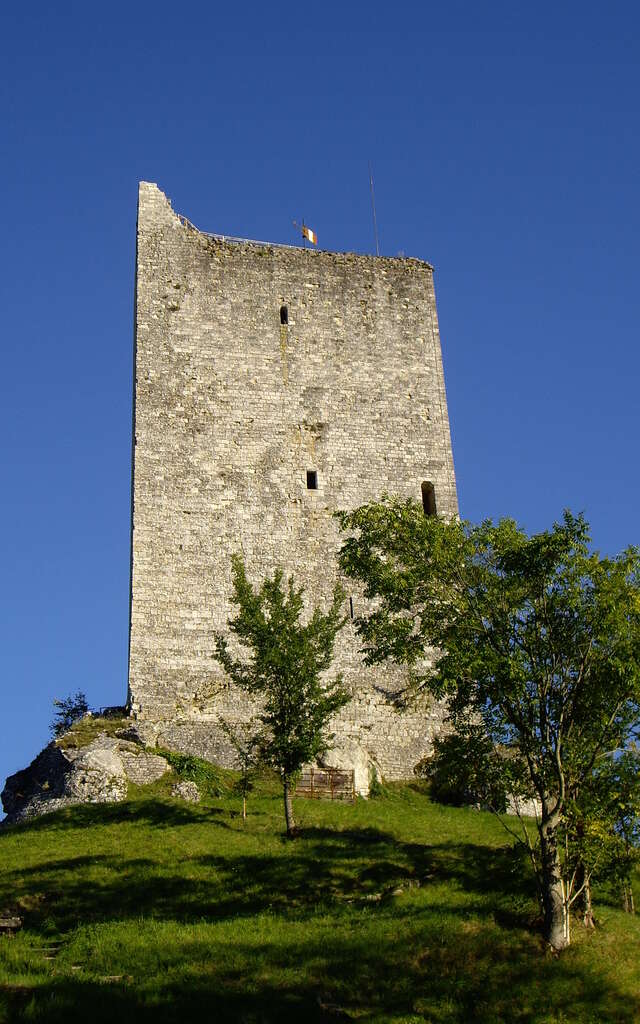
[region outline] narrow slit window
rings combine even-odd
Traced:
[[[317,471],[313,470],[307,470],[306,475],[307,485],[307,489],[312,490],[316,490],[318,487],[318,476]]]
[[[421,486],[422,496],[422,502],[425,516],[437,516],[437,511],[434,484],[428,481],[424,481]]]
[[[354,609],[353,598],[351,595],[349,598],[350,614],[350,618],[353,619],[354,617]]]
[[[281,325],[288,325],[288,307],[284,304],[280,309],[280,321]]]

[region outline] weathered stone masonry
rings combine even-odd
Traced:
[[[215,630],[224,630],[230,611],[230,555],[240,552],[255,583],[278,565],[305,587],[311,603],[328,602],[335,580],[335,557],[340,541],[333,510],[353,508],[386,492],[420,499],[422,482],[433,483],[438,512],[453,516],[458,510],[431,266],[417,260],[383,258],[226,241],[207,236],[179,218],[155,184],[140,183],[137,244],[134,458],[129,704],[140,726],[165,744],[230,763],[232,755],[216,721],[246,719],[251,712],[245,697],[227,686],[213,655]],[[338,764],[375,762],[386,778],[406,777],[428,749],[442,714],[436,704],[399,717],[384,697],[401,683],[397,671],[362,667],[350,627],[341,636],[335,661],[356,697],[335,722],[336,748],[328,761]],[[357,615],[360,596],[350,590]]]

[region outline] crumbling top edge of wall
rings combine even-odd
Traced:
[[[170,200],[155,182],[139,181],[139,209],[142,204],[143,198],[153,200],[155,205],[162,202],[166,212],[172,220],[176,221],[185,229],[196,233],[205,240],[218,245],[230,245],[234,247],[249,247],[273,252],[290,250],[297,254],[302,253],[311,258],[337,255],[375,264],[388,263],[396,265],[400,263],[410,263],[433,273],[434,269],[433,265],[427,261],[417,257],[407,256],[377,256],[372,254],[349,251],[338,252],[333,250],[315,249],[280,243],[236,238],[218,233],[204,231],[195,226],[187,217],[174,211]]]

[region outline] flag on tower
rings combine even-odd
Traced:
[[[317,236],[315,232],[308,227],[303,223],[302,228],[302,233],[303,237],[307,238],[312,244],[317,245]]]

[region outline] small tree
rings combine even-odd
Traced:
[[[339,515],[342,527],[352,532],[339,554],[342,571],[364,582],[366,597],[377,600],[372,612],[357,622],[368,664],[390,659],[409,666],[416,681],[438,695],[449,694],[453,718],[480,724],[495,750],[509,750],[511,767],[521,764],[531,794],[539,800],[539,874],[547,940],[556,950],[569,944],[569,908],[578,891],[568,894],[562,871],[562,842],[572,805],[588,790],[600,763],[613,751],[626,749],[638,729],[640,698],[640,552],[632,548],[609,560],[590,552],[588,528],[584,519],[566,512],[562,523],[529,538],[511,519],[474,525],[428,517],[416,502],[390,499]]]
[[[62,700],[54,699],[52,704],[56,709],[53,720],[50,724],[50,730],[53,736],[57,738],[69,731],[74,722],[84,717],[89,711],[89,706],[85,694],[78,690],[75,695],[66,698]]]
[[[621,888],[623,907],[626,912],[635,914],[635,904],[632,883],[632,875],[640,860],[640,749],[636,745],[627,750],[614,766],[615,787],[612,791],[617,799],[615,805],[615,819],[613,832],[617,839],[612,858],[612,874]]]
[[[242,812],[243,822],[247,817],[247,798],[253,787],[253,776],[261,762],[261,749],[264,744],[261,732],[257,731],[255,719],[233,726],[222,718],[220,724],[223,731],[229,740],[236,754],[240,767],[240,777],[237,789],[242,797]]]
[[[570,810],[566,829],[567,863],[577,865],[577,881],[583,880],[582,906],[586,925],[593,925],[590,882],[592,876],[609,881],[620,891],[624,910],[634,913],[632,882],[633,871],[640,858],[640,757],[637,749],[633,747],[612,756],[601,759],[595,768],[590,781]]]
[[[304,764],[315,760],[328,749],[332,737],[327,731],[330,718],[351,699],[339,675],[329,681],[320,678],[331,666],[336,635],[347,621],[340,611],[345,592],[337,585],[329,611],[325,614],[316,608],[306,624],[300,621],[303,609],[303,590],[295,588],[292,576],[283,587],[283,571],[277,570],[256,592],[247,578],[242,558],[235,555],[232,559],[233,600],[238,607],[238,614],[228,622],[230,631],[250,653],[246,658],[236,658],[230,653],[226,637],[220,634],[216,635],[216,656],[233,682],[242,689],[260,699],[261,709],[259,717],[263,727],[260,744],[261,757],[278,770],[282,778],[287,834],[291,839],[295,834],[292,793],[297,775]]]

